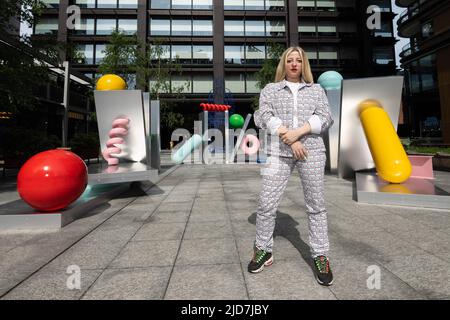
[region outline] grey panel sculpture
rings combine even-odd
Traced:
[[[348,80],[343,80],[342,85],[342,104],[340,122],[338,169],[339,177],[344,178],[353,177],[355,171],[366,169],[371,169],[375,167],[364,133],[359,117],[358,110],[358,104],[363,101],[369,99],[374,99],[379,101],[388,115],[395,129],[397,129],[401,100],[403,84],[403,76],[392,76],[390,77],[379,77]]]

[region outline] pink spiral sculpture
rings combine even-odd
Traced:
[[[250,155],[256,154],[258,152],[260,145],[260,143],[257,137],[253,135],[249,134],[244,137],[241,145],[241,149],[245,154]],[[251,147],[249,147],[249,144],[251,144]]]
[[[109,166],[118,165],[119,159],[114,157],[112,154],[120,154],[122,150],[115,144],[124,144],[124,138],[128,133],[128,127],[130,120],[127,118],[118,118],[113,121],[112,125],[112,129],[108,133],[110,139],[107,141],[106,146],[107,148],[102,151],[102,154],[104,158],[108,163]]]

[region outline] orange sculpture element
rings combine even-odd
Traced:
[[[107,74],[103,76],[97,81],[96,88],[96,90],[125,90],[127,86],[125,81],[119,76],[112,74]]]
[[[401,183],[407,180],[410,176],[412,171],[412,167],[404,149],[388,115],[377,100],[366,100],[359,104],[359,115],[370,150],[375,163],[376,169],[379,176],[386,181],[393,183]]]

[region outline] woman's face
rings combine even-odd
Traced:
[[[298,51],[292,51],[287,57],[285,64],[286,76],[286,80],[293,82],[297,82],[300,80],[302,69],[302,58],[299,53]]]

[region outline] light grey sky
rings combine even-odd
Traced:
[[[397,7],[395,4],[395,0],[391,0],[393,12],[397,14],[397,15],[393,21],[394,31],[394,35],[397,39],[401,40],[396,43],[395,49],[396,53],[396,64],[398,68],[400,68],[400,64],[399,59],[400,61],[399,54],[401,53],[402,49],[406,44],[410,42],[409,38],[402,38],[397,35],[397,20],[399,19],[400,15],[406,8]]]

